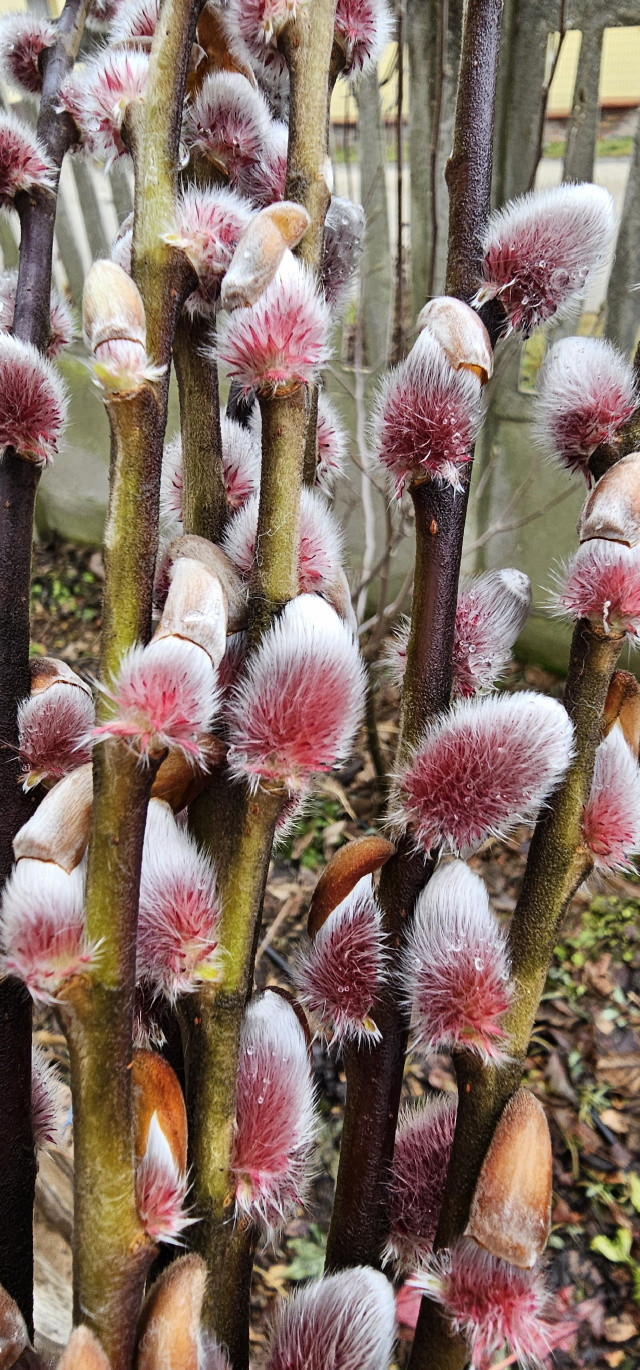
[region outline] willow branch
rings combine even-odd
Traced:
[[[536,824],[520,896],[511,925],[509,942],[513,977],[516,988],[514,1006],[505,1021],[512,1059],[506,1068],[486,1067],[466,1053],[458,1053],[455,1062],[459,1093],[457,1124],[446,1189],[436,1237],[436,1247],[447,1246],[464,1231],[479,1171],[502,1109],[519,1085],[536,1014],[561,921],[574,893],[592,869],[592,859],[583,843],[581,828],[583,809],[590,791],[596,749],[600,739],[604,703],[623,639],[598,633],[589,623],[581,620],[574,633],[564,702],[575,729],[575,756],[564,779]],[[450,1331],[438,1310],[426,1298],[422,1303],[409,1370],[431,1370],[434,1365],[460,1370],[467,1364],[467,1348]],[[449,1360],[434,1359],[434,1339],[446,1350]]]
[[[217,543],[220,539],[229,512],[223,475],[219,391],[217,362],[202,354],[203,344],[211,342],[211,329],[207,320],[200,316],[189,317],[183,309],[176,331],[174,349],[174,359],[180,405],[183,483],[183,508],[182,519],[185,532],[199,535]]]
[[[96,748],[94,759],[94,796],[86,897],[87,936],[100,949],[90,974],[70,990],[66,1017],[69,1037],[75,1110],[76,1173],[74,1239],[74,1295],[77,1317],[94,1328],[115,1370],[128,1370],[136,1317],[153,1248],[142,1229],[136,1206],[130,1064],[131,1060],[138,896],[145,821],[153,768],[142,769],[125,745],[111,740]],[[105,583],[101,669],[106,680],[116,671],[124,651],[149,635],[154,561],[157,545],[159,488],[170,354],[176,315],[188,283],[188,267],[161,238],[171,219],[183,95],[197,11],[193,0],[165,0],[152,46],[147,99],[133,117],[136,176],[136,201],[133,244],[134,272],[145,303],[148,354],[165,370],[164,379],[108,401],[112,440],[110,498],[105,538]]]
[[[0,733],[3,783],[0,807],[0,887],[12,869],[12,838],[33,810],[33,799],[19,787],[17,708],[29,692],[29,602],[34,507],[40,469],[8,448],[0,463]],[[3,1164],[0,1179],[0,1282],[20,1308],[30,1334],[33,1330],[33,1258],[32,1219],[35,1184],[35,1162],[31,1124],[31,1001],[21,984],[11,977],[0,983],[0,1109],[3,1119]],[[53,242],[58,181],[62,160],[72,140],[72,122],[58,110],[60,85],[74,64],[88,8],[88,0],[68,0],[57,24],[55,43],[46,55],[37,131],[54,169],[51,189],[38,188],[15,199],[22,227],[13,333],[17,338],[44,350],[48,343]]]
[[[331,1268],[360,1263],[379,1264],[387,1233],[387,1186],[393,1152],[408,1027],[401,991],[401,954],[407,926],[416,898],[434,868],[430,859],[415,853],[412,841],[405,837],[381,874],[379,896],[385,929],[392,949],[387,987],[371,1012],[381,1032],[381,1041],[365,1049],[350,1048],[345,1055],[347,1094],[334,1208],[327,1249],[327,1264]],[[462,491],[426,482],[411,487],[416,517],[416,567],[398,752],[398,759],[415,742],[431,717],[448,706],[451,689],[453,644],[459,573],[471,467],[469,462]],[[482,231],[488,211],[491,179],[493,114],[498,55],[501,0],[470,0],[465,26],[453,156],[448,171],[451,211],[448,280],[449,293],[470,297],[476,283]],[[457,218],[465,220],[465,235],[458,233]]]
[[[329,140],[329,108],[331,92],[344,63],[344,57],[334,39],[336,0],[314,0],[314,4],[298,8],[296,21],[285,29],[280,40],[290,71],[290,103],[288,160],[285,196],[304,205],[311,217],[311,225],[297,249],[297,256],[320,278],[324,238],[324,222],[330,199],[326,176]],[[318,410],[318,387],[313,385],[309,395],[304,481],[309,487],[315,483],[317,458],[316,437]]]
[[[207,1261],[209,1272],[203,1315],[205,1324],[234,1350],[234,1370],[245,1370],[248,1360],[249,1280],[245,1263],[243,1279],[237,1287],[237,1262],[232,1258],[234,1185],[231,1169],[239,1039],[245,1003],[252,990],[254,960],[276,821],[286,799],[284,792],[259,787],[255,794],[232,784],[224,773],[218,773],[191,811],[191,825],[201,843],[215,851],[222,908],[220,939],[225,951],[220,985],[204,987],[184,1008],[191,1150],[198,1222],[192,1238]],[[263,456],[255,560],[250,584],[249,629],[253,648],[286,602],[297,594],[300,502],[308,409],[306,390],[299,389],[288,395],[261,398]],[[291,71],[291,124],[287,195],[305,204],[313,220],[303,242],[305,260],[318,270],[328,193],[323,175],[326,144],[327,98],[335,0],[302,8],[286,42]]]

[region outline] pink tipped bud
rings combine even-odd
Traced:
[[[347,304],[361,259],[364,245],[365,217],[362,207],[346,199],[332,196],[325,222],[325,231],[321,275],[324,295],[334,313],[340,313]]]
[[[451,1318],[454,1330],[467,1338],[471,1360],[471,1370],[485,1370],[495,1355],[508,1349],[523,1366],[537,1366],[546,1361],[554,1343],[554,1329],[544,1316],[547,1304],[547,1296],[540,1277],[532,1271],[521,1269],[482,1250],[471,1240],[463,1238],[411,1281],[430,1298],[439,1303]]]
[[[0,448],[13,447],[20,455],[41,465],[47,465],[56,453],[66,420],[67,404],[67,391],[56,369],[34,346],[19,341],[9,334],[0,334]]]
[[[34,1044],[32,1048],[32,1122],[34,1141],[37,1151],[46,1150],[59,1143],[62,1133],[65,1111],[65,1104],[61,1078],[55,1065],[39,1045]]]
[[[226,367],[230,378],[237,380],[245,394],[253,390],[266,394],[286,394],[301,385],[313,383],[329,358],[328,338],[330,319],[328,307],[318,293],[312,274],[287,250],[271,283],[251,308],[235,310],[222,329],[217,354]]]
[[[260,161],[252,163],[240,168],[237,179],[238,188],[256,207],[261,209],[284,199],[286,180],[289,131],[287,123],[275,119],[269,126]]]
[[[632,414],[638,401],[633,369],[625,357],[607,340],[588,337],[569,337],[559,341],[551,348],[542,365],[537,382],[536,417],[536,438],[541,447],[569,470],[582,472],[590,485],[588,458],[599,444],[611,441],[618,429]]]
[[[188,1186],[187,1175],[177,1165],[168,1141],[154,1112],[150,1122],[145,1153],[136,1170],[136,1199],[139,1215],[145,1231],[154,1241],[178,1245],[183,1230],[194,1221],[185,1211],[184,1207]]]
[[[61,106],[69,112],[78,127],[83,147],[92,155],[110,165],[119,157],[127,155],[128,149],[123,137],[123,126],[130,105],[144,98],[148,75],[149,57],[143,50],[108,47],[81,70],[72,72],[63,85],[60,94]]]
[[[513,567],[486,573],[463,584],[457,601],[453,663],[453,697],[469,697],[480,691],[490,689],[504,672],[511,658],[511,650],[524,624],[531,605],[531,586],[527,576]]]
[[[187,832],[179,827],[168,805],[152,798],[148,809],[141,880],[138,931],[137,974],[158,994],[162,994],[173,1002],[182,994],[194,991],[201,983],[219,980],[222,961],[219,937],[220,906],[216,888],[215,871],[210,861]]]
[[[297,6],[306,4],[308,0],[240,0],[232,0],[231,7],[240,26],[240,32],[251,51],[254,46],[258,50],[280,34],[285,27],[296,15]]]
[[[223,472],[227,499],[231,509],[236,510],[243,506],[257,490],[260,482],[261,456],[260,444],[255,441],[253,433],[235,421],[223,415],[221,421],[222,450]]]
[[[311,1147],[315,1133],[313,1084],[305,1035],[293,1007],[277,993],[268,990],[250,1001],[245,1012],[241,1037],[236,1098],[236,1132],[232,1168],[236,1183],[236,1204],[267,1236],[272,1237],[290,1218],[303,1197]]]
[[[628,633],[634,639],[640,632],[640,547],[629,548],[620,543],[596,538],[581,545],[560,576],[558,586],[552,597],[552,607],[557,614],[576,620],[586,618],[607,635]]]
[[[408,826],[420,846],[427,851],[440,843],[457,852],[479,846],[489,835],[505,834],[518,822],[532,818],[567,770],[572,754],[573,728],[564,707],[556,700],[527,691],[516,694],[461,701],[429,728],[397,776],[400,799],[397,827]]]
[[[0,116],[0,207],[10,208],[17,193],[40,187],[51,189],[54,183],[54,169],[43,147],[28,125],[11,113],[2,112]]]
[[[260,480],[261,455],[259,443],[255,439],[253,432],[223,415],[221,419],[222,454],[223,474],[227,499],[232,510],[239,510],[258,489]],[[164,449],[161,486],[161,513],[167,527],[181,527],[183,492],[182,449],[180,435],[176,435]]]
[[[386,1255],[403,1271],[409,1271],[426,1261],[432,1252],[447,1175],[456,1122],[457,1101],[455,1096],[438,1095],[430,1098],[417,1106],[405,1109],[400,1115],[394,1148],[390,1198],[390,1233]]]
[[[385,0],[338,0],[335,21],[335,41],[342,50],[344,57],[343,74],[348,77],[357,75],[363,70],[377,63],[392,34],[392,21]]]
[[[55,26],[40,16],[24,14],[9,14],[0,22],[0,74],[7,85],[15,87],[22,93],[28,95],[39,95],[42,89],[41,55],[55,42]]]
[[[221,300],[223,308],[229,311],[241,307],[248,307],[256,302],[273,280],[287,250],[295,247],[309,227],[310,216],[303,206],[291,201],[282,201],[265,208],[251,218],[238,243],[222,285]]]
[[[109,40],[112,47],[123,46],[150,49],[158,20],[160,7],[160,0],[119,0],[117,11],[109,32]]]
[[[186,135],[188,142],[234,181],[247,166],[260,161],[263,147],[268,138],[270,119],[267,103],[259,91],[243,76],[235,72],[216,72],[207,76],[186,115]]]
[[[342,546],[340,530],[334,516],[321,495],[304,488],[301,497],[299,564],[299,588],[301,593],[326,592],[331,588],[341,564]],[[222,546],[242,577],[249,579],[254,561],[259,502],[257,495],[246,502],[230,522],[224,534]]]
[[[336,479],[342,475],[348,440],[346,430],[337,409],[324,390],[321,390],[318,399],[317,450],[318,456],[316,478],[318,484],[325,493],[330,493]]]
[[[122,0],[91,0],[87,21],[87,26],[91,32],[103,33],[106,28],[112,24],[116,17]]]
[[[175,215],[175,230],[165,236],[165,240],[182,249],[198,276],[199,288],[188,299],[187,306],[190,312],[209,312],[218,302],[221,282],[232,260],[234,252],[251,216],[251,206],[233,191],[225,188],[200,189],[193,187],[184,191],[177,201]]]
[[[483,385],[489,380],[493,371],[493,354],[487,329],[477,313],[462,301],[454,297],[442,296],[430,300],[419,313],[416,322],[416,330],[427,328],[439,342],[451,366],[456,370],[468,370],[477,375]]]
[[[637,759],[630,750],[620,728],[615,726],[597,748],[593,780],[589,798],[584,810],[582,828],[585,843],[593,857],[596,869],[606,871],[631,869],[631,860],[640,849],[640,772]]]
[[[622,543],[630,547],[636,547],[640,542],[640,453],[634,452],[621,459],[606,471],[588,496],[580,515],[578,530],[581,543],[596,538]]]
[[[395,1333],[395,1303],[392,1286],[381,1273],[366,1267],[356,1267],[314,1282],[295,1292],[278,1310],[266,1370],[386,1370],[391,1359]]]
[[[490,909],[487,891],[483,881],[459,860],[440,867],[418,899],[406,949],[406,980],[416,1047],[426,1054],[439,1048],[470,1050],[480,1055],[485,1062],[504,1060],[505,1033],[499,1020],[511,1004],[510,970],[505,935]]]
[[[585,184],[569,184],[525,194],[491,215],[484,237],[484,283],[478,292],[475,303],[498,297],[504,309],[511,329],[520,329],[526,337],[541,323],[566,310],[583,291],[590,273],[601,266],[615,230],[615,214],[612,196],[603,187]]]
[[[256,788],[262,777],[295,792],[304,786],[309,773],[327,770],[348,754],[362,712],[367,676],[352,635],[332,609],[318,597],[303,595],[288,603],[250,659],[227,708],[231,744],[229,758],[232,770]]]
[[[22,767],[26,774],[23,785],[26,790],[43,780],[56,781],[89,760],[91,753],[88,736],[94,723],[94,710],[91,692],[85,684],[65,663],[47,658],[43,660],[54,670],[46,675],[44,689],[42,671],[43,659],[35,658],[36,669],[32,676],[32,692],[30,698],[20,703],[18,710],[19,748]]]
[[[314,942],[301,958],[297,974],[301,999],[320,1030],[335,1042],[379,1040],[380,1034],[371,1012],[383,981],[385,954],[380,912],[374,897],[371,877],[367,876],[360,880],[348,897],[335,908],[318,932]]]
[[[93,958],[92,949],[86,944],[83,909],[84,887],[84,868],[78,865],[70,874],[52,862],[24,858],[19,860],[4,890],[0,918],[4,969],[23,980],[33,997],[44,1002],[52,1001],[68,979],[88,968]]]
[[[466,1233],[493,1255],[522,1268],[531,1269],[543,1252],[550,1233],[553,1159],[550,1133],[544,1109],[538,1100],[525,1088],[520,1088],[509,1100],[502,1113],[483,1163],[472,1202]]]
[[[167,637],[146,646],[134,646],[123,657],[118,674],[111,688],[104,691],[114,707],[109,721],[94,730],[95,738],[121,738],[131,743],[143,758],[159,754],[166,748],[176,747],[198,759],[201,755],[198,737],[208,729],[217,706],[214,669],[209,655],[199,647],[180,638]]]
[[[290,18],[295,16],[297,4],[307,4],[309,0],[230,0],[227,11],[227,21],[229,37],[234,51],[251,63],[277,106],[281,106],[288,89],[288,71],[285,59],[278,49],[277,41],[278,35]]]
[[[83,295],[83,335],[85,343],[94,358],[94,370],[97,381],[107,392],[126,393],[139,389],[145,381],[157,381],[164,371],[150,364],[146,351],[146,324],[144,306],[138,288],[122,267],[109,260],[99,260],[93,264],[85,280]]]
[[[461,473],[471,459],[471,450],[480,426],[482,415],[481,387],[477,376],[465,370],[454,371],[440,345],[430,331],[424,328],[406,359],[388,375],[383,384],[372,426],[378,461],[388,471],[399,497],[406,481],[429,478],[459,488]]]
[[[47,357],[55,357],[74,340],[76,331],[73,312],[61,293],[53,286],[51,294],[50,317],[50,337],[46,353]],[[0,330],[10,332],[13,324],[18,274],[16,270],[8,270],[0,273]]]

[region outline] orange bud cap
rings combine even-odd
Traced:
[[[251,305],[261,296],[273,279],[287,250],[296,246],[310,225],[310,216],[304,207],[292,201],[281,201],[267,207],[252,217],[238,242],[232,259],[222,284],[221,301],[223,308],[230,310]]]
[[[593,539],[605,539],[634,547],[640,544],[640,452],[634,452],[624,457],[607,470],[588,495],[580,515],[578,530],[581,543]]]
[[[110,1363],[94,1333],[86,1325],[80,1325],[73,1330],[71,1337],[58,1363],[58,1370],[110,1370]]]
[[[170,1148],[174,1160],[180,1172],[185,1172],[187,1165],[187,1119],[184,1099],[178,1078],[170,1065],[158,1052],[142,1049],[134,1051],[131,1067],[133,1085],[136,1157],[140,1160],[145,1156],[151,1119],[156,1114],[158,1124]]]
[[[485,384],[491,377],[493,369],[493,353],[487,329],[476,311],[464,302],[453,297],[444,296],[431,299],[419,313],[416,323],[417,332],[428,329],[438,341],[453,368],[469,370],[478,376],[481,384]]]
[[[637,758],[640,754],[640,684],[630,672],[623,670],[616,670],[612,677],[606,699],[603,714],[603,723],[604,737],[608,734],[615,725],[619,726],[630,749]]]
[[[152,1287],[146,1299],[140,1317],[134,1370],[198,1370],[199,1360],[198,1353],[200,1316],[206,1281],[206,1266],[202,1258],[194,1254],[189,1254],[177,1260],[164,1270]]]
[[[520,1088],[507,1104],[500,1118],[482,1167],[472,1202],[467,1233],[494,1256],[522,1268],[532,1268],[545,1247],[551,1224],[552,1165],[551,1139],[544,1108],[526,1088]]]
[[[321,875],[313,893],[308,918],[307,929],[310,937],[314,938],[330,914],[348,895],[362,877],[373,873],[382,867],[395,852],[395,845],[377,834],[358,838],[338,849]]]

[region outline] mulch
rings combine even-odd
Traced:
[[[525,1083],[543,1100],[551,1128],[554,1157],[553,1229],[547,1259],[547,1280],[569,1320],[567,1341],[555,1353],[555,1365],[634,1370],[640,1363],[640,883],[633,875],[579,890],[562,929],[540,1009],[526,1067]],[[344,771],[325,779],[312,808],[271,866],[256,973],[257,983],[287,985],[298,945],[302,943],[310,894],[326,861],[342,842],[375,828],[384,800],[364,738],[360,752]],[[315,1044],[315,1064],[323,1123],[310,1204],[288,1227],[279,1248],[259,1253],[254,1282],[252,1339],[258,1362],[275,1298],[301,1279],[320,1274],[337,1164],[345,1083],[340,1061]],[[32,634],[36,651],[61,656],[88,677],[96,674],[103,570],[99,553],[62,545],[35,548]],[[47,1305],[63,1295],[46,1284],[69,1265],[70,1147],[48,1161],[40,1186],[38,1229],[44,1273],[41,1295]],[[487,883],[495,911],[507,920],[515,907],[530,835],[524,828],[506,842],[488,841],[472,861]],[[451,1062],[444,1054],[420,1062],[410,1057],[403,1082],[406,1098],[417,1098],[430,1090],[455,1088]],[[397,730],[397,696],[381,672],[376,683],[376,709],[382,754],[391,762]],[[535,688],[560,696],[563,682],[536,668],[514,665],[506,688]],[[37,1033],[65,1067],[65,1046],[51,1014],[43,1016]],[[411,1332],[402,1326],[398,1365],[404,1365]]]

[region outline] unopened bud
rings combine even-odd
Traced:
[[[94,722],[93,698],[90,688],[65,663],[54,658],[34,658],[30,664],[31,696],[19,704],[18,715],[20,758],[24,774],[23,787],[26,791],[39,783],[52,784],[90,759],[89,735]]]
[[[520,1088],[507,1104],[501,1116],[482,1167],[472,1202],[467,1233],[494,1256],[526,1269],[532,1268],[546,1246],[551,1224],[552,1151],[548,1125],[543,1107],[527,1089]]]
[[[192,758],[187,757],[182,751],[176,750],[170,751],[162,762],[157,772],[152,786],[151,797],[168,803],[176,814],[190,805],[203,790],[207,782],[209,772],[222,762],[226,754],[226,748],[224,742],[213,734],[203,734],[198,740],[198,746],[206,769],[195,765]]]
[[[225,651],[227,628],[227,604],[225,592],[218,578],[198,561],[181,556],[173,565],[169,591],[160,622],[153,639],[155,642],[170,637],[194,643],[208,654],[214,667],[218,665]]]
[[[92,693],[88,684],[79,677],[66,662],[60,659],[49,657],[33,657],[29,664],[31,686],[30,691],[32,697],[43,692],[54,685],[63,684],[76,687],[92,698]]]
[[[291,249],[299,243],[310,224],[310,216],[304,207],[292,201],[282,201],[263,209],[251,219],[239,240],[229,267],[222,284],[221,300],[223,308],[229,310],[253,304],[272,281],[287,249]]]
[[[604,736],[608,734],[616,724],[621,730],[626,742],[634,756],[638,757],[640,753],[640,684],[630,672],[623,670],[616,670],[612,677],[606,699],[603,715]]]
[[[226,598],[228,619],[227,630],[231,634],[246,626],[247,604],[246,589],[231,559],[222,548],[195,534],[184,534],[171,543],[168,552],[169,561],[173,566],[180,558],[187,558],[198,562],[219,580]]]
[[[97,1338],[91,1330],[85,1325],[81,1325],[73,1329],[71,1337],[58,1363],[58,1370],[110,1370],[110,1363]]]
[[[634,452],[623,458],[607,470],[587,497],[580,515],[578,530],[581,543],[595,538],[622,543],[630,547],[636,547],[640,542],[640,452]]]
[[[92,765],[86,762],[57,783],[46,795],[30,819],[20,829],[14,838],[13,847],[16,861],[26,857],[45,862],[52,862],[70,874],[81,861],[88,844],[92,805]]]
[[[454,370],[465,369],[477,375],[483,385],[490,379],[493,371],[493,354],[487,329],[475,310],[455,297],[441,296],[428,301],[419,314],[416,321],[417,332],[427,327],[437,340]]]
[[[140,1315],[135,1370],[191,1370],[199,1370],[200,1363],[198,1353],[200,1316],[206,1281],[206,1265],[201,1257],[191,1253],[173,1262],[161,1274],[149,1291]]]
[[[83,338],[94,359],[94,370],[98,381],[107,392],[126,393],[139,388],[145,380],[158,380],[163,371],[150,365],[146,350],[146,322],[143,302],[139,290],[129,275],[113,261],[101,260],[94,263],[85,280],[83,295]]]
[[[148,1050],[136,1050],[133,1054],[131,1070],[134,1105],[135,1129],[135,1153],[139,1161],[143,1158],[147,1148],[151,1119],[155,1115],[179,1169],[186,1170],[187,1160],[187,1120],[184,1099],[178,1079],[172,1068],[161,1054]]]
[[[358,838],[344,845],[335,852],[319,879],[313,893],[308,917],[307,930],[310,937],[314,938],[331,913],[351,892],[360,879],[379,870],[395,852],[395,845],[376,833]]]

